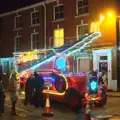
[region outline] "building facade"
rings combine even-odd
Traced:
[[[61,46],[66,43],[74,40],[78,40],[82,36],[88,33],[93,32],[102,32],[102,37],[92,42],[90,46],[87,48],[92,57],[83,57],[77,58],[77,72],[87,72],[92,69],[101,71],[103,68],[107,72],[108,78],[108,88],[113,90],[117,90],[119,85],[117,83],[117,72],[116,41],[116,23],[115,19],[109,23],[109,18],[106,18],[106,14],[107,8],[113,9],[117,12],[117,3],[113,2],[115,0],[96,0],[81,0],[46,0],[32,5],[8,12],[1,14],[0,15],[0,52],[1,58],[13,56],[13,52],[28,51],[38,49],[43,49],[57,47]],[[82,65],[87,64],[86,68]]]

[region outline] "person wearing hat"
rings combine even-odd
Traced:
[[[12,105],[11,111],[11,115],[16,115],[16,108],[15,110],[16,103],[18,100],[18,87],[16,79],[16,73],[14,73],[16,72],[12,73],[9,79],[8,89],[8,93],[9,92]]]

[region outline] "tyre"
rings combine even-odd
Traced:
[[[66,100],[67,104],[73,111],[78,112],[82,105],[82,103],[79,93],[75,90],[73,89],[69,89],[67,93],[66,94]]]
[[[105,105],[107,101],[107,97],[106,92],[102,90],[101,97],[103,98],[101,100],[97,101],[94,102],[95,106],[101,107]]]
[[[64,92],[65,92],[66,88],[66,83],[65,79],[61,76],[58,76],[56,79],[55,83],[55,87],[56,91],[61,93]]]

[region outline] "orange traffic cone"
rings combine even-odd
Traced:
[[[50,109],[50,106],[49,95],[50,94],[46,93],[46,101],[45,110],[43,114],[42,112],[42,116],[49,117],[53,116],[53,114]]]

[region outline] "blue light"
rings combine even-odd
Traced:
[[[97,82],[93,81],[90,83],[90,86],[93,91],[97,89]]]
[[[53,84],[54,82],[55,84],[55,79],[56,78],[52,77],[43,76],[43,79],[46,81],[51,80]]]
[[[57,59],[55,65],[56,63],[56,67],[58,70],[65,71],[66,71],[67,67],[67,62],[65,58],[61,57]]]

